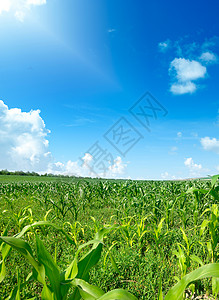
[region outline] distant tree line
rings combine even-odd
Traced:
[[[12,171],[4,170],[0,170],[0,175],[11,175],[28,176],[35,176],[48,177],[52,177],[69,178],[82,178],[80,177],[65,175],[60,175],[62,174],[56,175],[50,173],[40,174],[39,174],[35,172],[31,172],[27,171],[28,172],[20,171]]]

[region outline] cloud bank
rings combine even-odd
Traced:
[[[44,121],[40,115],[40,110],[32,110],[29,112],[23,112],[18,108],[9,109],[7,105],[1,100],[0,101],[0,169],[7,169],[13,171],[17,170],[28,171],[35,171],[41,173],[49,173],[67,175],[71,175],[87,177],[99,177],[114,178],[121,177],[125,170],[127,165],[122,161],[121,157],[117,157],[113,162],[107,164],[107,169],[103,172],[94,173],[92,166],[93,162],[93,158],[91,154],[85,153],[81,160],[73,161],[69,160],[67,163],[59,162],[54,162],[54,158],[49,150],[49,145],[48,136],[50,132],[46,127]]]

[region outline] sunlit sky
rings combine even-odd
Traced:
[[[218,84],[219,72],[219,42],[218,1],[188,1],[80,0],[0,0],[0,100],[0,169],[32,171],[83,176],[99,176],[111,178],[152,179],[176,179],[198,177],[219,173],[219,125],[218,120],[219,98]]]

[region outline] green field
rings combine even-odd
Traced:
[[[218,263],[219,249],[218,245],[219,237],[219,187],[217,177],[210,180],[178,181],[127,181],[47,177],[21,176],[0,176],[0,228],[2,237],[0,241],[0,299],[46,299],[132,299],[132,295],[119,291],[117,296],[102,296],[102,294],[115,289],[124,289],[139,299],[162,299],[161,290],[164,298],[170,289],[187,274],[200,267],[211,263],[206,271],[209,278],[194,281],[193,284],[188,285],[183,297],[189,297],[208,294],[209,299],[217,299],[219,287],[219,270]],[[89,241],[93,241],[85,247],[79,247]],[[171,296],[164,299],[184,299]],[[69,266],[68,271],[59,276]],[[21,231],[27,225],[26,231]]]

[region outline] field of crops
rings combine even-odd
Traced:
[[[218,177],[214,176],[211,180],[181,181],[138,181],[96,180],[45,178],[25,178],[9,176],[1,177],[0,185],[0,299],[75,299],[93,300],[98,299],[166,299],[193,299],[200,295],[206,295],[210,299],[218,299],[219,285],[218,243],[219,239],[219,192]]]

